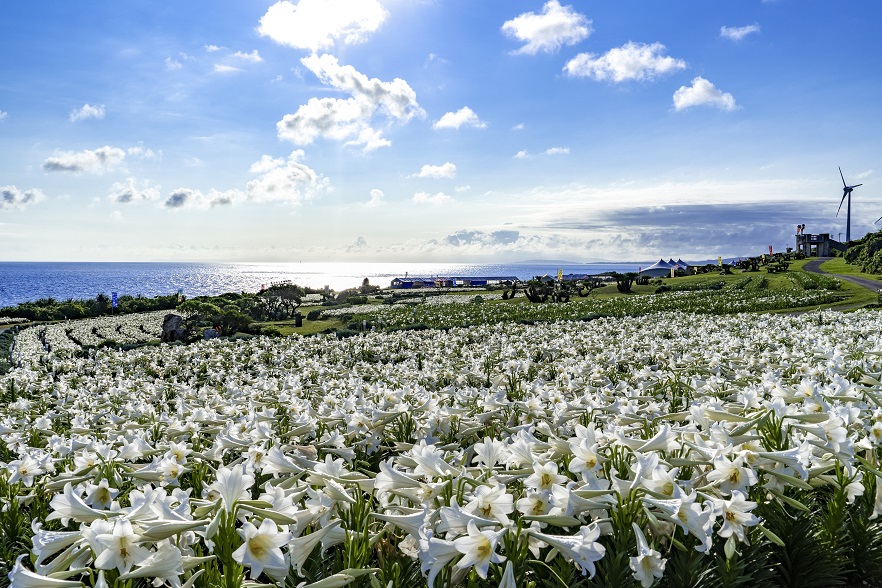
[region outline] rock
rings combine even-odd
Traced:
[[[203,339],[206,340],[217,338],[219,337],[219,333],[214,329],[210,328],[208,329],[204,329],[203,334]]]
[[[183,324],[183,317],[176,314],[166,314],[163,320],[163,325],[162,329],[161,342],[170,342],[179,341],[184,339],[185,331]]]

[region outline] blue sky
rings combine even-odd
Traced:
[[[876,230],[882,207],[879,181],[882,151],[882,43],[879,1],[762,0],[482,1],[446,0],[152,1],[6,2],[0,57],[0,260],[240,261],[419,261],[500,262],[545,258],[584,261],[667,258],[704,259],[791,247],[796,224],[806,223],[806,232],[845,233],[844,213],[835,217],[843,190],[837,167],[854,183],[852,237]]]

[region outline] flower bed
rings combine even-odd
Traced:
[[[760,312],[822,305],[840,299],[836,293],[821,289],[809,290],[784,289],[778,290],[734,289],[722,291],[702,290],[669,292],[650,296],[573,298],[567,303],[529,304],[522,298],[513,301],[488,304],[471,304],[473,297],[451,295],[426,299],[434,303],[401,305],[363,305],[322,312],[323,318],[344,314],[377,321],[386,328],[399,328],[418,323],[433,328],[447,328],[453,326],[492,324],[510,322],[576,320],[586,317],[599,315],[620,317],[635,316],[667,311],[676,311],[724,315],[742,312]],[[460,304],[443,303],[447,300]]]
[[[665,313],[581,322],[488,325],[437,331],[371,333],[343,340],[327,337],[209,341],[189,346],[159,346],[123,352],[101,348],[89,359],[51,352],[0,379],[4,402],[0,415],[3,552],[12,585],[104,585],[239,586],[241,582],[365,586],[614,586],[777,585],[785,582],[848,585],[882,580],[882,487],[879,483],[882,429],[882,315],[867,311],[845,315],[823,312],[800,316]]]

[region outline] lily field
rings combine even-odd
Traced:
[[[156,344],[165,312],[38,325],[17,332],[10,355],[12,369],[0,378],[0,584],[25,587],[194,588],[274,585],[289,588],[372,587],[725,587],[882,585],[882,313],[871,308],[845,313],[817,309],[838,300],[837,285],[800,275],[786,289],[767,289],[756,276],[717,288],[707,281],[676,291],[644,296],[579,298],[563,304],[527,304],[484,293],[324,310],[322,318],[340,318],[365,328],[358,334],[215,339],[192,344]],[[800,307],[810,310],[799,315],[768,312]]]

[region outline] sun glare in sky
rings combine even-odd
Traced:
[[[0,65],[0,260],[508,262],[538,258],[586,261],[647,259],[673,254],[697,260],[791,247],[797,223],[811,233],[845,234],[845,215],[835,216],[842,190],[838,167],[853,186],[852,238],[874,231],[882,210],[882,190],[876,180],[882,142],[881,5],[876,1],[750,0],[735,2],[629,0],[625,2],[494,0],[325,0],[149,2],[145,0],[47,3],[7,2]]]

